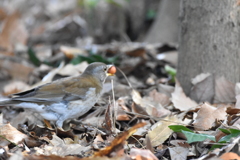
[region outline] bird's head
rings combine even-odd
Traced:
[[[102,82],[106,81],[105,80],[108,76],[112,76],[115,75],[116,71],[116,67],[112,65],[107,65],[103,63],[99,62],[96,62],[92,63],[88,66],[84,72],[86,74],[90,74],[94,76],[100,80]]]

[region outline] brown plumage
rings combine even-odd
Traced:
[[[100,96],[103,84],[108,75],[114,75],[115,71],[112,67],[116,68],[111,65],[105,65],[104,63],[97,62],[90,64],[82,74],[78,76],[65,78],[34,88],[30,90],[12,95],[12,98],[6,100],[0,101],[0,105],[13,105],[17,107],[29,108],[38,113],[44,118],[48,120],[56,121],[57,127],[62,127],[63,122],[66,120],[76,118],[84,114],[92,108],[92,107],[97,101]]]

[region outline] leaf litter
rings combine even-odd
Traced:
[[[86,115],[68,123],[68,129],[64,131],[56,128],[53,124],[42,120],[38,115],[27,110],[19,109],[9,106],[0,106],[1,112],[1,121],[0,134],[1,142],[0,155],[1,159],[80,159],[137,159],[147,159],[151,160],[160,159],[191,159],[212,157],[226,159],[233,157],[240,158],[233,153],[240,153],[235,149],[239,147],[240,118],[239,120],[240,96],[239,83],[235,84],[228,81],[226,77],[216,77],[209,73],[203,73],[196,76],[192,81],[192,88],[189,97],[185,95],[179,82],[174,80],[177,63],[177,51],[175,47],[168,44],[150,44],[134,42],[116,42],[104,44],[94,44],[91,36],[85,39],[79,29],[86,29],[85,21],[78,15],[71,12],[66,16],[53,9],[47,16],[49,20],[46,20],[46,15],[38,15],[40,17],[45,16],[45,20],[36,18],[36,23],[30,26],[24,22],[36,14],[11,13],[2,11],[1,21],[2,29],[0,33],[0,75],[1,99],[9,95],[18,92],[65,77],[79,75],[90,62],[99,61],[106,63],[114,64],[125,73],[129,83],[119,71],[113,78],[114,84],[112,88],[109,78],[104,86],[103,95],[92,109]],[[68,37],[70,27],[75,32]],[[54,16],[53,12],[60,14],[58,18]],[[113,98],[112,89],[115,93]],[[76,30],[73,26],[78,26]],[[117,110],[112,109],[117,106]]]

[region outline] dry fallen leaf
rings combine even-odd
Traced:
[[[62,139],[55,135],[54,134],[52,140],[50,140],[50,144],[49,145],[45,145],[43,149],[36,150],[38,151],[38,153],[46,155],[53,155],[63,156],[79,154],[79,153],[88,151],[89,149],[90,151],[90,145],[89,147],[78,145],[80,144],[66,144]]]
[[[111,108],[109,108],[114,106],[109,105],[108,106],[105,112],[105,127],[108,132],[109,130],[109,133],[113,133],[114,131],[113,125],[113,121],[112,117]]]
[[[187,97],[183,91],[182,87],[181,87],[179,82],[177,80],[176,82],[175,89],[173,93],[172,94],[172,101],[174,105],[174,107],[182,111],[187,111],[196,107],[197,107],[197,103],[189,98],[190,97]]]
[[[159,84],[158,87],[158,92],[162,93],[168,96],[169,97],[171,97],[171,95],[174,91],[174,87],[169,85]]]
[[[0,145],[3,146],[7,145],[11,143],[18,144],[22,142],[25,138],[28,138],[28,136],[19,131],[15,128],[11,126],[11,124],[7,123],[9,124],[1,124],[0,127],[0,143],[1,141]]]
[[[29,81],[28,80],[28,78],[30,74],[33,70],[34,68],[30,66],[28,66],[24,64],[19,63],[8,60],[0,60],[0,68],[6,70],[10,76],[14,79],[21,80],[25,82]]]
[[[147,97],[142,98],[140,94],[140,93],[135,90],[132,90],[132,97],[133,101],[144,109],[145,109],[149,116],[150,115],[156,117],[160,117],[165,116],[170,114],[170,111],[161,106],[161,104],[152,100],[151,98]]]
[[[79,55],[85,55],[86,56],[87,55],[86,51],[79,48],[70,47],[66,46],[62,46],[60,47],[60,51],[62,51],[65,55],[67,58],[71,59]]]
[[[238,154],[231,152],[227,152],[229,153],[224,153],[220,158],[223,160],[239,160],[240,158],[240,156]]]
[[[121,109],[120,108],[117,112],[117,115],[116,120],[121,121],[129,121],[130,120],[130,116],[126,114],[126,112]]]
[[[229,81],[224,78],[226,77],[220,77],[215,80],[215,90],[214,103],[231,103],[236,101],[235,98],[235,85]]]
[[[170,97],[169,97],[166,95],[162,93],[156,91],[158,90],[155,89],[150,92],[149,93],[149,97],[150,97],[155,101],[159,103],[163,106],[165,107],[166,106],[170,104]]]
[[[219,108],[214,107],[207,103],[204,103],[201,107],[197,113],[197,116],[193,124],[195,129],[201,131],[206,130],[212,127],[213,127],[214,124],[216,120],[223,120],[225,119],[227,114],[226,111],[226,106],[218,107]]]
[[[104,142],[104,141],[102,137],[101,138],[101,134],[98,134],[95,138],[93,144],[105,143]]]
[[[141,48],[137,48],[133,50],[127,51],[126,54],[133,57],[143,57],[144,56],[146,52],[145,48],[139,47]]]
[[[78,75],[84,71],[88,65],[88,63],[87,62],[83,62],[81,63],[76,65],[70,64],[65,65],[65,66],[58,71],[57,74],[64,76],[74,76]]]
[[[162,144],[165,140],[169,138],[169,136],[174,132],[169,128],[167,127],[170,125],[174,125],[179,124],[177,123],[181,121],[175,116],[170,116],[161,120],[152,126],[152,130],[148,132],[148,135],[150,139],[153,146],[154,147],[159,145]]]
[[[213,75],[212,75],[209,73],[203,73],[199,75],[198,75],[192,80],[192,84],[194,85],[192,89],[191,90],[190,94],[190,98],[194,100],[199,103],[200,102],[207,102],[211,103],[213,99],[215,91],[214,90],[214,80]]]
[[[117,154],[117,156],[121,156],[122,155],[124,151],[123,150],[123,146],[125,142],[138,128],[143,127],[146,123],[144,122],[140,122],[142,123],[139,123],[135,125],[131,128],[130,129],[119,134],[119,136],[114,139],[111,143],[110,146],[105,147],[105,148],[98,151],[94,153],[95,158],[96,157],[101,156],[99,157],[106,156],[110,156],[112,154],[116,156]],[[113,153],[114,152],[116,153]]]
[[[21,81],[15,81],[9,84],[4,87],[2,95],[3,94],[5,96],[6,96],[16,93],[24,91],[29,89],[31,87],[25,83]]]
[[[147,160],[158,160],[158,159],[150,150],[142,149],[135,148],[131,148],[130,153],[130,157],[133,159],[140,160],[144,160],[142,159]]]
[[[4,53],[8,55],[13,55],[14,46],[19,43],[25,45],[27,41],[28,37],[28,34],[26,29],[24,25],[20,19],[20,16],[18,12],[11,13],[13,14],[8,15],[2,28],[0,35],[0,47],[2,52],[0,53]]]
[[[189,149],[184,147],[172,147],[174,148],[169,147],[168,150],[169,148],[170,155],[172,160],[180,160],[187,159],[188,153],[189,153]]]

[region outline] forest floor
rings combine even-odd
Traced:
[[[115,65],[118,69],[116,75],[107,79],[101,98],[89,112],[83,116],[78,118],[78,123],[71,124],[70,129],[66,130],[59,129],[52,123],[45,121],[35,113],[30,110],[25,110],[8,106],[1,106],[0,127],[0,159],[58,159],[62,160],[67,159],[134,159],[138,160],[143,159],[225,159],[240,159],[239,155],[240,122],[239,118],[240,108],[240,85],[229,82],[226,77],[216,78],[208,73],[203,73],[195,77],[192,81],[192,90],[190,95],[186,96],[176,78],[177,57],[178,53],[176,46],[168,44],[151,44],[136,42],[115,42],[103,44],[94,44],[90,37],[78,39],[78,43],[67,44],[58,38],[62,36],[67,37],[69,27],[75,23],[74,19],[63,18],[58,21],[47,21],[41,26],[30,31],[22,22],[22,17],[18,12],[7,14],[4,10],[0,10],[0,15],[2,28],[0,36],[0,86],[2,99],[16,93],[24,91],[60,78],[79,75],[91,63],[96,61]],[[51,27],[61,25],[58,27]]]

